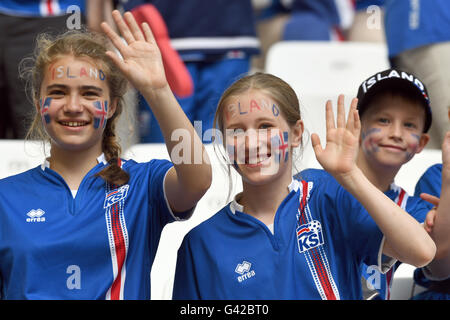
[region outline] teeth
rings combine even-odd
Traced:
[[[86,124],[83,122],[62,122],[62,124],[66,126],[73,127],[83,126]]]

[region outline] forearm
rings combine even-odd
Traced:
[[[338,179],[342,186],[349,191],[366,209],[385,236],[385,245],[383,249],[383,253],[404,262],[417,266],[423,266],[430,262],[434,256],[436,248],[434,242],[418,222],[390,199],[370,182],[357,167],[352,173]]]

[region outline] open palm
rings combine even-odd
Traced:
[[[321,147],[320,139],[317,134],[312,134],[311,138],[316,157],[323,168],[337,178],[351,172],[356,166],[356,159],[359,145],[360,123],[358,113],[356,109],[357,99],[352,100],[347,121],[345,119],[344,96],[340,95],[338,99],[337,116],[336,125],[334,118],[331,101],[327,101],[326,106],[326,145],[324,149]]]
[[[112,14],[115,23],[125,42],[120,37],[106,22],[101,24],[102,29],[109,38],[120,53],[122,59],[114,52],[108,51],[107,54],[114,62],[136,89],[142,92],[143,89],[158,89],[167,85],[167,81],[162,60],[160,51],[157,45],[151,30],[147,23],[142,23],[142,31],[139,27],[133,16],[130,12],[126,12],[122,18],[121,13],[115,9]]]

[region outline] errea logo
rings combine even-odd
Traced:
[[[27,214],[28,217],[26,219],[27,222],[45,222],[46,218],[42,216],[46,213],[41,209],[36,209],[38,210],[32,209]]]
[[[240,283],[256,275],[254,270],[251,270],[251,263],[246,261],[242,261],[244,262],[238,264],[235,269],[236,274],[237,273],[241,275],[237,277],[237,279]]]

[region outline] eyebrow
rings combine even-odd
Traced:
[[[246,122],[244,121],[229,121],[229,124],[228,122],[227,127],[224,127],[225,129],[230,128],[232,129],[233,128],[241,125]],[[260,123],[264,122],[268,122],[272,123],[275,122],[275,119],[268,117],[263,116],[261,117],[256,119],[256,123],[260,124]]]
[[[90,85],[84,85],[79,87],[80,88],[83,90],[94,90],[100,93],[104,90],[103,89],[99,87]],[[67,85],[61,84],[53,84],[46,87],[47,91],[54,89],[67,89],[68,87]]]

